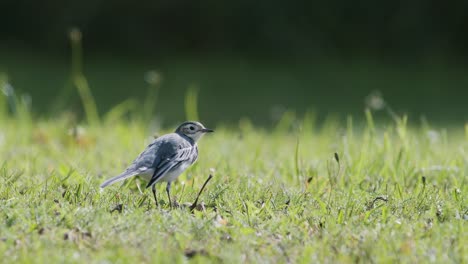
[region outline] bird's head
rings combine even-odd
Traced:
[[[176,130],[175,133],[181,134],[186,136],[190,138],[195,142],[196,142],[206,133],[214,132],[214,130],[206,128],[200,123],[195,121],[190,121],[182,123]]]

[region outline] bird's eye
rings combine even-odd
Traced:
[[[190,126],[189,129],[192,131],[195,129],[194,126]]]

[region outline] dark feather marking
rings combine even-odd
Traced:
[[[148,183],[146,187],[147,188],[154,184],[162,177],[167,173],[172,170],[176,169],[180,166],[185,162],[189,162],[191,165],[195,162],[198,156],[198,150],[196,145],[189,147],[178,149],[175,154],[161,161],[157,159],[155,160],[155,164],[153,164],[153,168],[155,168],[155,170],[150,181]]]

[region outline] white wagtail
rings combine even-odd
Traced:
[[[176,129],[174,133],[167,134],[157,138],[150,144],[146,148],[123,173],[104,182],[100,187],[104,188],[109,185],[128,178],[139,175],[148,180],[147,188],[151,186],[156,205],[158,207],[155,185],[158,182],[163,181],[167,182],[166,190],[168,197],[170,206],[172,207],[170,193],[171,183],[184,171],[198,159],[198,153],[197,142],[206,132],[213,132],[213,130],[206,128],[199,122],[184,122]]]

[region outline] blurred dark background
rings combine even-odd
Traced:
[[[115,105],[129,98],[144,100],[148,93],[149,85],[145,78],[149,72],[157,72],[161,78],[155,114],[165,119],[184,120],[184,98],[188,87],[196,87],[199,92],[199,110],[201,119],[210,122],[230,122],[245,116],[262,123],[270,122],[284,109],[298,110],[299,114],[312,109],[321,115],[334,114],[342,115],[363,113],[366,95],[378,90],[395,111],[418,118],[422,115],[437,122],[468,121],[468,64],[468,1],[372,1],[368,0],[354,1],[339,0],[329,1],[187,1],[183,0],[161,1],[142,0],[133,2],[104,0],[52,1],[0,0],[0,70],[17,91],[31,95],[34,110],[43,115],[52,114],[56,104],[80,112],[81,104],[76,92],[70,88],[71,56],[69,33],[71,28],[78,28],[82,35],[84,73],[101,113],[105,113]]]

